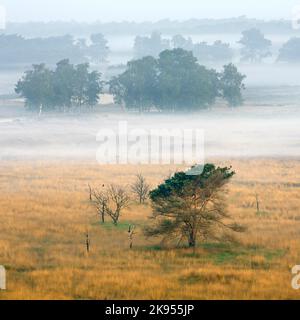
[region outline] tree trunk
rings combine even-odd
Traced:
[[[256,202],[257,214],[261,213],[260,212],[260,205],[259,201],[258,194],[256,194]]]
[[[191,248],[195,248],[196,246],[196,238],[193,232],[190,232],[188,241],[190,249]]]

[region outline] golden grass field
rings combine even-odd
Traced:
[[[86,162],[1,162],[0,175],[0,262],[7,270],[7,291],[0,292],[0,299],[300,299],[300,292],[291,288],[291,268],[300,262],[300,163],[297,159],[275,160],[254,159],[214,161],[218,165],[232,165],[237,174],[231,183],[228,196],[229,210],[236,221],[248,226],[248,231],[240,236],[240,244],[231,245],[207,243],[199,245],[195,253],[188,249],[160,249],[158,239],[148,240],[144,238],[141,228],[148,220],[152,210],[149,206],[134,204],[124,212],[119,226],[115,227],[108,223],[101,225],[93,207],[89,204],[87,183],[95,187],[105,183],[130,184],[140,171],[153,187],[176,168],[169,166],[117,166],[105,167]],[[130,251],[127,229],[130,222],[138,225],[134,241],[134,248]],[[88,228],[91,238],[91,253],[87,255],[85,249],[85,233]],[[255,197],[257,192],[261,203],[261,215],[256,214]]]

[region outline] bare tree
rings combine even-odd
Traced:
[[[130,200],[130,199],[125,189],[119,186],[111,185],[110,185],[107,192],[109,201],[105,208],[106,212],[107,215],[110,216],[113,221],[114,224],[117,225],[121,214],[121,211],[129,206]]]
[[[93,189],[91,192],[92,198],[92,202],[93,204],[96,208],[97,212],[100,216],[102,223],[105,223],[106,208],[109,201],[109,195],[106,193],[108,192],[97,190],[98,189]]]
[[[89,192],[89,201],[92,201],[92,189],[90,185],[91,184],[88,184]]]
[[[134,248],[133,247],[133,241],[135,233],[135,227],[134,225],[130,225],[128,230],[129,244],[130,249]]]
[[[121,214],[122,210],[129,206],[130,199],[125,189],[119,186],[111,185],[105,190],[100,190],[102,191],[96,189],[92,190],[92,202],[101,218],[103,224],[105,221],[105,216],[109,216],[112,220],[115,225],[117,225]],[[103,184],[103,188],[105,187]]]
[[[136,176],[136,181],[131,185],[131,189],[133,193],[137,196],[138,199],[140,204],[145,203],[146,200],[149,194],[150,188],[149,184],[147,184],[146,180],[141,173]]]
[[[256,212],[258,216],[260,213],[260,206],[259,197],[257,193],[255,194],[256,200],[256,206],[257,212]]]
[[[87,229],[86,236],[86,250],[88,254],[90,251],[90,239],[89,232]]]

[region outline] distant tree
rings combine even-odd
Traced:
[[[32,38],[26,39],[18,35],[4,35],[0,35],[0,61],[5,61],[6,64],[16,65],[23,64],[28,64],[44,62],[48,64],[54,64],[58,61],[68,57],[75,63],[83,62],[86,61],[85,54],[85,50],[79,42],[74,40],[72,36],[68,35],[62,36],[43,38]]]
[[[104,83],[101,79],[101,73],[100,73],[96,71],[93,71],[87,74],[87,85],[85,93],[87,97],[86,101],[88,106],[92,107],[96,106],[100,99],[100,96],[103,91],[103,87]]]
[[[70,109],[72,106],[72,99],[74,87],[75,73],[74,67],[67,58],[57,63],[55,71],[53,75],[53,87],[55,98],[55,105],[60,107],[65,111]]]
[[[181,35],[175,35],[172,39],[173,48],[180,48],[188,51],[192,51],[194,55],[201,63],[205,63],[228,62],[232,61],[233,55],[233,51],[228,43],[224,43],[220,40],[216,41],[211,45],[205,42],[194,43],[190,37],[186,38]]]
[[[19,94],[25,98],[25,106],[30,110],[34,111],[38,111],[41,113],[45,110],[51,110],[55,104],[55,100],[53,88],[53,72],[46,68],[45,64],[41,64],[37,65],[33,65],[32,70],[26,71],[24,76],[20,79],[16,85],[15,90],[16,93]]]
[[[108,42],[105,38],[101,33],[97,33],[99,34],[92,34],[91,36],[91,40],[92,44],[88,47],[87,51],[89,56],[90,56],[93,61],[102,63],[106,62],[109,52]]]
[[[233,56],[233,51],[230,47],[230,45],[221,41],[216,41],[211,45],[210,45],[205,42],[198,43],[194,45],[193,50],[194,55],[195,55],[200,62],[208,62],[212,63],[219,62],[228,62],[232,60]]]
[[[259,30],[254,28],[253,29],[247,30],[242,33],[242,39],[238,43],[242,45],[243,47],[241,51],[242,61],[250,62],[255,63],[261,62],[262,59],[271,56],[270,47],[272,46],[272,42],[264,37],[263,33]]]
[[[246,76],[238,72],[238,70],[235,65],[231,64],[227,64],[229,65],[225,65],[223,71],[220,75],[220,80],[221,94],[224,99],[228,102],[229,106],[234,107],[241,105],[243,102],[242,94],[242,90],[245,89],[245,85],[244,85],[243,81],[246,77]]]
[[[137,36],[135,40],[134,47],[134,54],[135,58],[141,58],[147,56],[158,57],[159,53],[167,49],[170,49],[170,43],[168,40],[162,39],[161,34],[158,32],[153,32],[150,37],[145,37]]]
[[[213,58],[216,61],[231,61],[233,58],[233,49],[231,48],[229,43],[225,43],[219,40],[217,41],[215,41],[212,46]]]
[[[103,88],[103,84],[101,80],[101,74],[95,71],[89,72],[89,63],[74,65],[70,64],[69,60],[65,59],[57,63],[55,71],[46,68],[45,64],[37,65],[33,65],[33,69],[25,72],[25,74],[18,82],[15,89],[16,93],[25,98],[26,107],[33,110],[44,110],[49,111],[60,110],[67,111],[73,108],[92,107],[97,104],[98,100]]]
[[[145,203],[146,200],[149,194],[150,188],[150,187],[143,175],[139,174],[136,177],[136,181],[131,185],[131,189],[132,191],[137,197],[140,204]]]
[[[45,37],[51,34],[87,34],[91,32],[96,33],[100,30],[105,34],[108,33],[115,35],[142,34],[147,34],[152,32],[152,30],[163,30],[168,34],[180,33],[189,34],[192,32],[196,33],[217,34],[236,33],[252,27],[254,22],[262,27],[261,28],[275,34],[289,33],[293,32],[292,25],[289,21],[283,19],[279,20],[256,20],[242,16],[228,19],[190,19],[183,21],[179,21],[167,19],[160,20],[156,22],[147,22],[135,23],[131,21],[115,22],[108,22],[104,23],[99,21],[91,24],[71,21],[45,22],[12,23],[8,24],[6,32],[10,34],[14,33],[19,34],[23,34],[29,38],[38,36]]]
[[[173,48],[178,48],[183,49],[188,51],[192,51],[194,47],[194,45],[192,40],[190,37],[188,38],[183,37],[183,36],[179,34],[174,36],[173,35],[172,42]]]
[[[218,80],[217,73],[213,70],[209,70],[203,66],[199,65],[196,58],[193,56],[192,52],[181,49],[176,49],[172,50],[166,50],[161,53],[158,60],[159,68],[159,75],[158,79],[159,85],[159,99],[158,104],[160,109],[172,111],[196,110],[207,107],[213,103],[218,94]]]
[[[89,82],[88,81],[89,70],[88,72],[89,66],[88,62],[83,64],[80,64],[76,66],[75,66],[74,70],[73,89],[73,94],[72,98],[73,104],[74,105],[80,108],[85,105],[88,105],[88,98],[87,94],[88,86]]]
[[[300,61],[300,38],[295,37],[293,38],[292,38],[283,45],[279,52],[278,62],[299,63]]]
[[[114,97],[115,102],[127,108],[141,111],[149,111],[153,109],[160,111],[176,112],[195,111],[210,107],[220,95],[230,102],[231,105],[238,105],[241,101],[241,91],[244,87],[242,81],[245,77],[240,74],[235,66],[231,64],[227,66],[222,74],[217,73],[215,69],[210,69],[198,64],[197,59],[193,56],[192,52],[181,49],[174,49],[161,52],[158,59],[149,56],[138,60],[130,61],[127,65],[127,69],[121,74],[113,78],[110,82],[110,92]]]
[[[129,109],[135,109],[141,112],[150,110],[150,108],[156,104],[158,85],[158,66],[157,62],[154,58],[149,56],[150,57],[145,57],[139,60],[135,60],[128,62],[126,71],[122,74],[116,77],[114,77],[110,83],[110,92],[114,95],[115,103],[124,104]]]
[[[193,248],[197,246],[197,241],[233,241],[230,231],[239,232],[245,231],[242,226],[228,223],[230,217],[226,209],[226,186],[235,174],[229,167],[219,168],[212,164],[205,164],[202,174],[194,175],[190,175],[184,172],[179,172],[159,186],[154,190],[150,192],[153,208],[153,217],[156,221],[155,225],[145,228],[145,234],[150,237],[162,237],[164,242],[171,242],[176,241],[178,245],[185,239],[189,247]]]

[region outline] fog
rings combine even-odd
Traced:
[[[235,52],[234,63],[238,66],[239,70],[247,76],[245,83],[249,87],[258,86],[296,86],[300,85],[299,65],[292,64],[280,64],[275,61],[280,47],[290,38],[290,35],[266,35],[267,38],[272,40],[272,54],[274,55],[262,64],[248,64],[240,63],[239,51],[239,47],[237,43],[241,36],[240,34],[207,34],[195,35],[187,34],[186,37],[191,37],[196,42],[205,41],[210,44],[219,39],[231,45]],[[110,50],[108,58],[108,64],[104,66],[93,65],[93,69],[99,70],[105,76],[110,77],[107,71],[109,67],[127,63],[130,60],[134,58],[133,49],[135,35],[130,35],[126,36],[122,35],[111,35],[107,37]],[[0,69],[0,95],[14,94],[15,85],[25,71],[31,67],[30,64],[24,65],[6,66],[3,60]],[[216,63],[207,66],[220,70],[223,65]],[[170,40],[170,35],[165,37]]]
[[[247,76],[245,83],[248,86],[296,86],[300,85],[299,65],[276,63],[279,51],[282,45],[288,41],[294,35],[288,34],[267,34],[264,36],[272,41],[272,56],[260,64],[246,64],[240,62],[240,47],[237,42],[241,37],[241,33],[203,33],[201,34],[182,34],[186,37],[191,37],[194,43],[205,42],[212,44],[217,40],[221,40],[230,45],[234,52],[233,62],[237,65],[241,72]],[[108,42],[108,46],[110,50],[107,60],[107,66],[92,65],[93,69],[98,70],[109,80],[110,75],[108,70],[110,66],[126,65],[127,62],[134,58],[134,53],[133,48],[136,35],[131,34],[125,35],[112,34],[105,36]],[[31,64],[20,64],[10,65],[2,61],[0,65],[0,95],[14,94],[14,89],[15,85],[24,72],[30,68]],[[217,63],[213,63],[207,66],[213,68],[220,70],[224,64]],[[172,35],[162,35],[164,39],[171,39]],[[205,64],[202,60],[198,62]],[[38,60],[36,63],[43,62]],[[145,37],[149,34],[143,34]]]
[[[125,64],[134,57],[134,42],[137,35],[149,36],[152,31],[160,31],[164,39],[171,39],[183,26],[178,22],[187,20],[184,30],[181,34],[192,39],[194,43],[206,42],[211,45],[217,40],[228,43],[233,51],[233,63],[238,67],[239,71],[247,76],[245,81],[246,89],[243,93],[245,101],[244,106],[234,109],[221,105],[193,114],[167,114],[153,113],[143,115],[127,113],[111,103],[103,101],[93,114],[45,114],[39,116],[24,109],[24,101],[19,99],[14,92],[15,85],[25,71],[30,67],[30,63],[11,64],[1,61],[0,74],[0,160],[27,160],[32,159],[55,160],[96,160],[97,151],[100,145],[95,139],[100,129],[116,129],[120,121],[127,121],[130,128],[155,129],[199,129],[204,131],[204,153],[206,158],[215,157],[300,157],[300,84],[299,65],[290,63],[278,63],[277,58],[281,47],[291,38],[299,35],[299,31],[293,29],[291,11],[298,1],[290,0],[277,0],[270,3],[253,0],[249,0],[238,3],[234,0],[223,1],[213,0],[209,2],[194,0],[171,0],[148,2],[135,0],[125,1],[121,0],[99,1],[59,0],[46,1],[28,0],[24,2],[17,0],[1,0],[0,4],[7,8],[7,29],[2,31],[7,34],[19,34],[25,38],[57,36],[69,33],[76,40],[83,36],[86,40],[94,32],[103,33],[110,51],[106,62],[101,64],[92,60],[91,69],[102,72],[104,80],[111,80],[110,67]],[[244,30],[257,26],[261,28],[266,38],[272,41],[271,55],[261,63],[242,63],[240,55],[241,48],[238,43]],[[120,22],[125,21],[141,22],[148,21],[154,22],[160,20],[157,24],[146,23],[139,25],[132,23],[124,23],[125,30]],[[223,65],[218,62],[205,65],[220,71]],[[52,22],[38,27],[34,24],[19,24],[27,21],[36,22]],[[52,21],[74,21],[64,25]],[[225,21],[226,29],[218,19],[230,19]],[[79,21],[92,25],[78,25]],[[120,23],[101,24],[112,21]],[[253,19],[240,18],[245,15]],[[270,23],[270,19],[279,19]],[[105,96],[109,101],[113,98]],[[99,24],[92,24],[99,20]]]
[[[111,51],[109,57],[109,61],[111,65],[125,64],[133,58],[133,49],[135,37],[137,35],[107,35],[108,45]],[[239,62],[239,51],[240,47],[238,43],[242,35],[238,33],[229,33],[224,34],[218,33],[202,33],[200,34],[183,34],[184,37],[190,37],[193,41],[195,43],[205,42],[209,44],[213,44],[216,40],[221,40],[226,43],[230,44],[231,48],[233,48],[235,55],[235,62]],[[289,40],[291,36],[290,34],[266,34],[265,36],[272,41],[272,57],[268,61],[269,64],[276,62],[276,58],[281,46]],[[283,66],[281,69],[285,72],[290,68],[291,76],[295,72],[295,68],[291,68]],[[164,38],[169,40],[173,37],[170,35],[163,35]],[[265,70],[262,70],[261,75],[263,76]],[[285,73],[285,78],[289,79],[288,75],[286,78],[287,73]],[[252,76],[251,83],[255,82]],[[149,34],[141,34],[145,36],[149,36]],[[270,78],[274,80],[274,77],[270,77]]]
[[[1,160],[87,160],[96,161],[96,155],[101,143],[96,141],[97,134],[100,130],[113,128],[117,133],[118,121],[127,121],[129,129],[137,128],[149,130],[154,129],[197,129],[204,130],[205,146],[205,158],[216,157],[300,157],[300,111],[299,106],[278,107],[246,106],[236,109],[221,108],[217,110],[204,111],[191,115],[164,115],[154,114],[150,115],[126,114],[112,107],[103,107],[102,111],[92,115],[70,116],[65,115],[55,116],[30,116],[22,111],[19,107],[1,108],[0,119],[0,143],[1,147],[0,156]]]
[[[290,19],[292,8],[299,3],[297,0],[273,0],[271,5],[269,1],[249,0],[245,0],[241,2],[234,0],[213,0],[209,1],[189,0],[184,1],[180,0],[149,1],[131,0],[103,0],[99,1],[93,0],[65,0],[61,1],[57,0],[28,0],[24,1],[18,0],[1,0],[0,3],[5,6],[8,13],[8,19],[11,21],[56,21],[61,20],[70,21],[72,20],[89,22],[98,20],[103,21],[122,21],[126,20],[131,21],[153,21],[167,18],[175,20],[182,20],[194,18],[211,18],[218,19],[236,16],[241,16],[246,14],[250,17],[266,19]]]

